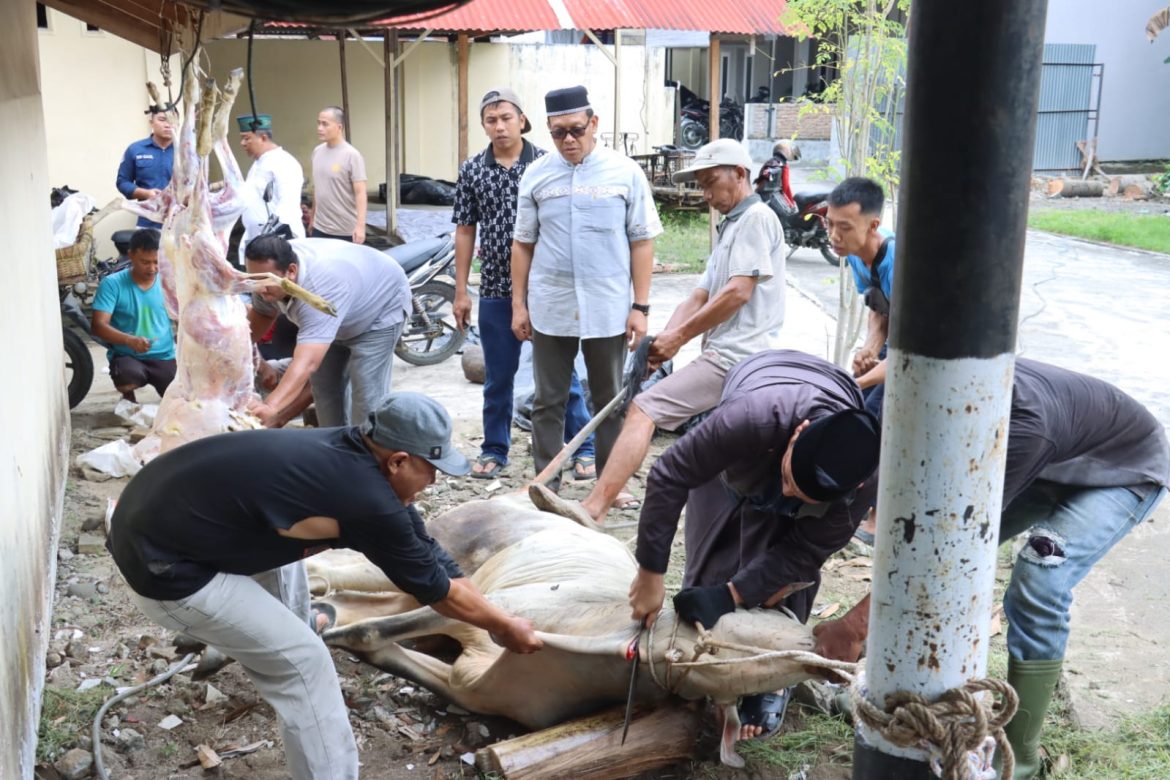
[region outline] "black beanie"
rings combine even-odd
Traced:
[[[874,416],[865,410],[850,409],[815,419],[799,436],[793,447],[791,460],[792,478],[801,492],[817,502],[830,502],[843,497],[865,480],[877,468],[880,449],[880,424]]]

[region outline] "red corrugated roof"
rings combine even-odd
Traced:
[[[786,0],[562,0],[578,28],[599,29],[623,28],[701,31],[736,34],[786,34],[778,19],[786,8]],[[473,0],[473,5],[491,0]]]
[[[786,7],[786,0],[560,0],[576,29],[607,30],[616,28],[703,31],[733,34],[786,34],[778,19]],[[361,25],[362,29],[380,28],[472,32],[554,30],[565,28],[550,4],[556,0],[473,0],[465,5],[435,16],[417,15],[389,18]],[[265,24],[267,28],[294,29],[312,27],[296,23],[272,21]]]

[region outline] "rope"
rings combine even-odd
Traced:
[[[895,746],[927,749],[940,768],[935,770],[943,780],[967,780],[971,775],[970,751],[987,755],[986,744],[990,736],[1001,752],[1004,780],[1011,780],[1014,770],[1014,755],[1005,735],[1004,727],[1015,713],[1018,705],[1018,698],[1013,688],[1005,681],[990,679],[976,679],[944,692],[933,704],[918,694],[902,691],[887,696],[884,711],[868,700],[862,686],[856,684],[850,689],[853,710],[863,723]],[[991,694],[981,700],[975,696],[980,693]]]
[[[851,700],[854,713],[867,726],[893,745],[923,749],[931,754],[932,767],[943,780],[961,780],[996,776],[989,771],[993,744],[1002,754],[1003,779],[1011,780],[1014,769],[1014,756],[1003,729],[1019,707],[1017,693],[1006,681],[991,679],[968,680],[963,686],[946,691],[931,703],[919,694],[902,691],[888,696],[884,711],[868,700],[857,664],[832,660],[805,650],[769,650],[716,639],[700,623],[696,623],[698,638],[690,661],[683,661],[683,652],[676,647],[679,620],[676,613],[670,646],[666,652],[666,684],[658,679],[653,652],[648,654],[651,676],[656,684],[673,694],[692,669],[699,666],[729,666],[769,659],[787,659],[804,665],[832,670],[851,683]],[[703,658],[722,649],[747,654],[732,658]],[[674,667],[684,669],[676,683],[671,681]],[[648,630],[648,643],[652,649],[654,623]],[[979,699],[981,692],[989,695]]]

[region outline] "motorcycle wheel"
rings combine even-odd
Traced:
[[[94,376],[94,366],[92,357],[84,340],[75,332],[69,328],[63,328],[63,340],[65,356],[65,374],[69,404],[70,409],[77,407],[85,397],[91,388]]]
[[[827,243],[821,243],[819,247],[822,255],[826,262],[836,268],[840,266],[840,259],[832,250],[831,246]]]
[[[395,349],[395,354],[408,363],[419,366],[437,364],[451,357],[462,347],[466,335],[456,328],[453,312],[453,303],[455,296],[455,287],[447,282],[432,280],[413,291],[412,298],[421,305],[431,323],[429,328],[423,325],[418,314],[412,315],[409,326],[403,333]]]
[[[697,149],[705,143],[707,134],[704,127],[700,123],[693,121],[687,121],[682,123],[680,130],[680,142],[686,148],[692,150]]]

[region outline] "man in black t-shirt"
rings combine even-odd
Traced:
[[[505,613],[484,598],[445,551],[427,533],[413,502],[416,495],[435,480],[436,469],[455,475],[466,474],[470,464],[450,443],[451,422],[445,410],[434,400],[415,393],[393,393],[362,427],[238,432],[197,440],[158,457],[139,472],[126,488],[113,515],[107,546],[141,609],[155,622],[208,644],[240,662],[262,696],[279,714],[290,773],[295,778],[357,778],[358,752],[329,651],[308,626],[248,576],[276,568],[330,547],[347,547],[362,552],[402,590],[446,616],[483,628],[514,652],[529,653],[542,647],[529,621]]]

